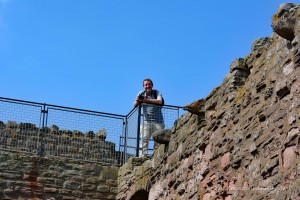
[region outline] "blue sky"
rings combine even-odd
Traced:
[[[244,57],[251,52],[251,44],[255,39],[272,35],[271,18],[280,4],[287,1],[275,0],[233,0],[229,1],[171,0],[58,0],[45,1],[35,0],[0,0],[0,66],[1,72],[0,85],[1,97],[11,98],[85,109],[125,115],[132,109],[134,98],[142,88],[142,79],[150,77],[154,82],[154,87],[162,92],[167,105],[182,106],[195,100],[206,97],[212,89],[220,85],[229,70],[230,63],[238,57]]]

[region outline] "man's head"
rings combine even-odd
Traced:
[[[143,82],[143,86],[146,92],[148,91],[152,91],[153,85],[153,83],[151,79],[147,78],[148,79],[144,79]]]

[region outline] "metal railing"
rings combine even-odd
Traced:
[[[131,156],[139,156],[140,145],[141,141],[141,129],[145,119],[142,112],[143,104],[131,110],[128,115],[122,115],[93,111],[34,102],[6,98],[0,97],[0,150],[29,153],[44,156],[57,156],[69,159],[75,159],[92,162],[96,162],[108,165],[119,165],[123,163]],[[171,128],[174,122],[179,116],[181,107],[167,105],[160,108],[164,120],[165,128]],[[154,146],[153,140],[149,140],[148,154],[152,153]]]
[[[124,159],[126,160],[132,156],[141,156],[142,152],[143,140],[143,134],[147,121],[146,117],[144,113],[145,112],[144,107],[149,105],[145,105],[141,104],[139,106],[130,111],[127,117],[127,124],[125,133],[126,133],[125,139],[126,143],[124,143],[125,148],[124,149]],[[181,113],[182,109],[181,107],[168,105],[162,106],[150,105],[156,109],[158,109],[162,113],[163,119],[162,123],[164,128],[172,128],[175,122],[179,117]],[[151,155],[153,153],[154,145],[154,141],[150,137],[147,155]],[[159,115],[155,112],[153,120],[155,124]],[[152,133],[156,130],[149,129],[150,133]]]

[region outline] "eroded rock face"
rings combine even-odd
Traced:
[[[265,38],[260,38],[255,40],[252,45],[251,48],[252,51],[261,50],[259,49],[265,48],[269,48],[272,43],[272,39],[269,37],[263,37]]]
[[[170,142],[171,130],[172,129],[161,129],[163,130],[158,130],[156,131],[152,134],[154,141],[159,143],[162,144],[168,144]]]
[[[203,199],[299,199],[300,167],[299,147],[300,133],[300,69],[299,64],[300,56],[299,39],[300,35],[299,24],[300,5],[290,4],[284,4],[279,7],[272,23],[275,33],[268,37],[255,40],[252,46],[252,52],[243,58],[238,58],[232,62],[229,72],[220,86],[214,89],[206,98],[195,101],[185,107],[189,112],[182,116],[172,128],[168,148],[163,144],[159,145],[152,157],[140,166],[135,166],[138,173],[120,176],[123,181],[135,177],[129,188],[125,189],[126,185],[120,190],[119,199],[129,199],[127,194],[131,196],[140,181],[148,182],[149,199],[153,200],[164,199],[190,199],[194,200]]]
[[[273,15],[272,22],[272,27],[275,32],[282,37],[286,39],[291,41],[294,39],[296,30],[297,13],[297,8],[298,10],[299,5],[291,3],[284,3],[286,4],[281,4],[277,10],[277,12]]]
[[[200,116],[205,114],[205,109],[204,111],[205,103],[205,99],[200,99],[198,100],[197,100],[191,103],[184,106],[183,109],[188,111],[189,112]]]
[[[289,57],[290,57],[294,66],[289,66],[295,68],[300,66],[300,53],[299,49],[300,25],[300,13],[299,4],[288,3],[284,4],[281,4],[277,10],[277,11],[273,16],[272,21],[272,25],[274,32],[275,32],[280,36],[291,42],[288,46],[290,53]]]

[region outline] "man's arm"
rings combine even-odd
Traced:
[[[161,97],[159,98],[158,96],[157,99],[150,99],[144,98],[142,102],[145,103],[155,104],[162,105],[162,101]]]
[[[136,99],[133,104],[135,108],[136,107],[137,107],[139,103],[146,103],[153,104],[162,105],[162,94],[159,92],[158,91],[157,98],[158,99],[150,99],[146,98],[140,99],[138,95],[136,98]]]
[[[137,107],[140,102],[140,100],[137,96],[136,99],[133,104],[135,106],[133,107]]]
[[[162,105],[162,99],[160,98],[154,99],[150,99],[146,98],[142,99],[142,100],[137,97],[133,104],[135,108],[136,107],[137,107],[139,103],[146,103],[155,104]]]

